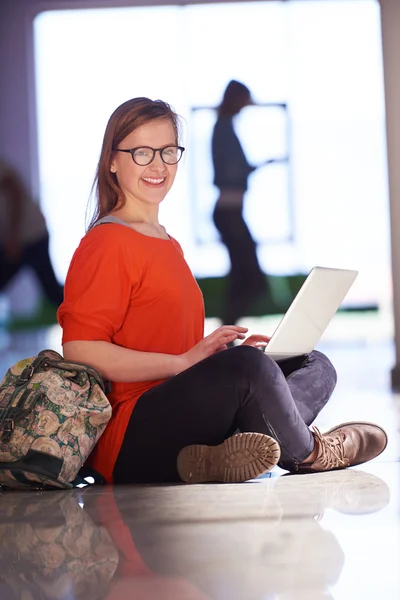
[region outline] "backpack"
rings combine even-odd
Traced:
[[[36,356],[22,360],[8,369],[0,385],[0,485],[13,489],[38,489],[71,488],[85,462],[104,430],[111,417],[111,406],[107,398],[103,381],[99,373],[93,367],[64,360],[61,355],[52,350],[43,350]]]

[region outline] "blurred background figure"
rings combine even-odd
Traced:
[[[23,266],[29,266],[35,273],[48,300],[56,306],[62,303],[63,297],[63,288],[57,281],[49,256],[49,238],[44,217],[38,205],[32,198],[19,175],[13,168],[0,158],[0,294],[3,289],[20,270]]]
[[[213,130],[212,139],[212,157],[214,172],[214,184],[220,191],[213,213],[213,220],[229,253],[231,266],[222,321],[226,324],[235,324],[240,318],[248,315],[256,300],[270,292],[266,276],[259,264],[256,251],[256,244],[243,217],[243,208],[244,196],[248,186],[248,177],[257,167],[249,164],[243,149],[234,129],[233,119],[244,107],[253,104],[250,91],[245,85],[235,80],[231,80],[226,87],[221,104],[218,108],[218,117]],[[271,160],[263,164],[268,164]]]

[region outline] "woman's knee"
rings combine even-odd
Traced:
[[[240,345],[220,353],[221,367],[225,368],[230,377],[237,378],[241,380],[245,379],[250,381],[254,381],[260,378],[265,379],[276,374],[282,373],[276,362],[259,349],[251,346],[246,346]]]

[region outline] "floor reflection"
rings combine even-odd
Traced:
[[[250,600],[299,598],[304,593],[306,598],[333,598],[329,591],[339,580],[347,556],[333,531],[324,527],[323,516],[328,509],[347,515],[373,515],[390,504],[390,487],[380,478],[370,473],[350,469],[345,471],[301,476],[282,476],[264,480],[261,484],[184,486],[91,487],[65,492],[3,493],[0,500],[1,599],[33,598],[66,600],[123,598],[193,600],[236,598]]]

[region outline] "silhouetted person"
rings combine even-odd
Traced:
[[[250,91],[245,85],[232,79],[226,87],[221,104],[218,108],[218,117],[214,127],[212,138],[212,157],[214,169],[214,183],[220,192],[213,214],[214,222],[229,253],[231,265],[228,283],[227,296],[222,319],[224,323],[235,324],[240,317],[246,316],[257,298],[267,293],[267,282],[265,273],[261,270],[256,253],[256,244],[243,217],[243,206],[244,196],[248,186],[248,177],[257,167],[249,164],[233,126],[233,118],[245,107],[252,104]]]
[[[45,221],[38,204],[34,202],[16,171],[0,158],[0,292],[23,266],[29,266],[34,270],[48,299],[57,306],[61,304],[63,297],[63,289],[58,282],[55,276],[49,255],[49,238]]]

